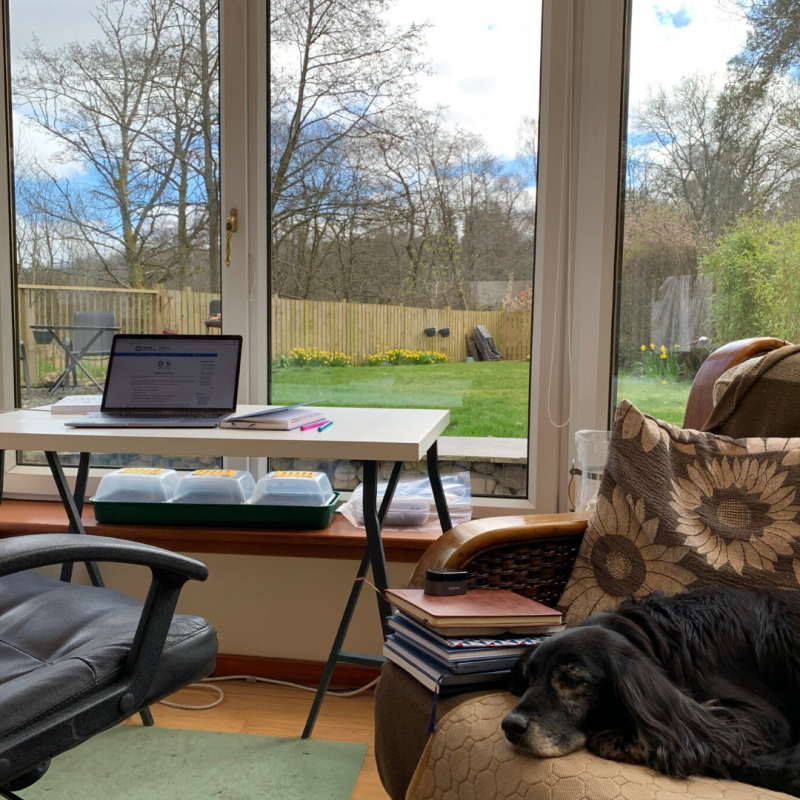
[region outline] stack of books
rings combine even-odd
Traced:
[[[463,595],[451,596],[433,596],[424,594],[421,590],[388,590],[385,597],[397,610],[387,621],[393,631],[384,644],[384,656],[406,671],[434,693],[463,692],[504,685],[512,667],[526,649],[539,643],[544,637],[564,629],[560,613],[509,590],[472,590]]]

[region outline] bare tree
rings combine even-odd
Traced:
[[[218,197],[216,117],[213,111],[218,54],[214,33],[216,2],[182,3],[177,0],[101,0],[94,14],[101,34],[89,43],[72,42],[48,51],[37,38],[22,53],[23,69],[14,77],[14,101],[31,109],[33,120],[60,143],[59,160],[82,164],[86,177],[67,181],[40,164],[38,169],[49,178],[53,189],[47,211],[54,219],[76,226],[102,268],[106,280],[117,285],[139,287],[175,278],[184,283],[191,272],[192,252],[204,247],[209,253],[211,276],[218,272]]]
[[[328,152],[345,138],[368,135],[390,111],[413,91],[415,76],[425,68],[419,54],[423,26],[414,24],[405,29],[392,29],[382,17],[392,0],[273,0],[271,7],[271,34],[273,58],[271,68],[272,98],[272,167],[271,208],[273,221],[278,224],[285,216],[297,213],[298,191],[306,176]]]
[[[684,77],[670,92],[660,88],[633,112],[633,130],[647,139],[648,167],[652,190],[661,198],[689,208],[695,220],[714,233],[733,221],[738,215],[771,203],[777,204],[798,164],[798,152],[786,150],[782,112],[784,107],[781,99],[773,93],[755,97],[746,93],[734,82],[729,82],[719,94],[715,91],[713,77],[696,76]]]

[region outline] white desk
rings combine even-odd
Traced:
[[[82,429],[66,427],[65,422],[70,416],[31,410],[16,410],[0,414],[0,450],[31,450],[102,453],[135,453],[163,455],[254,457],[278,457],[419,462],[449,424],[449,411],[437,410],[338,408],[320,408],[334,424],[322,432],[236,430],[219,428],[176,428]],[[258,410],[258,406],[240,406],[236,411],[240,414]]]
[[[382,591],[389,587],[380,528],[405,462],[416,462],[427,456],[428,472],[443,532],[452,527],[438,469],[438,438],[449,424],[449,410],[322,408],[334,424],[324,431],[265,431],[212,428],[72,428],[65,425],[70,416],[32,410],[17,410],[0,413],[0,494],[2,498],[2,455],[5,450],[44,450],[68,517],[70,533],[85,534],[81,518],[91,453],[134,453],[164,455],[352,459],[364,462],[363,497],[367,545],[316,696],[302,738],[307,738],[311,733],[337,661],[373,665],[384,659],[341,650],[368,568],[372,567],[375,586]],[[57,452],[81,453],[74,493],[70,490]],[[381,506],[377,504],[378,461],[395,462]],[[384,635],[390,633],[385,621],[392,609],[381,595],[377,598]],[[86,565],[94,585],[103,586],[96,564]],[[72,563],[62,567],[62,580],[71,579]],[[237,414],[257,410],[257,406],[239,406]]]

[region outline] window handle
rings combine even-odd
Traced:
[[[236,208],[230,208],[230,214],[227,218],[225,227],[226,233],[226,254],[225,259],[226,267],[230,268],[231,264],[232,234],[238,231],[238,214]]]

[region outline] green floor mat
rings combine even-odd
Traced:
[[[280,738],[257,735],[119,726],[54,759],[49,771],[41,781],[20,793],[24,800],[208,800],[347,800],[351,795],[368,745],[362,744]]]

